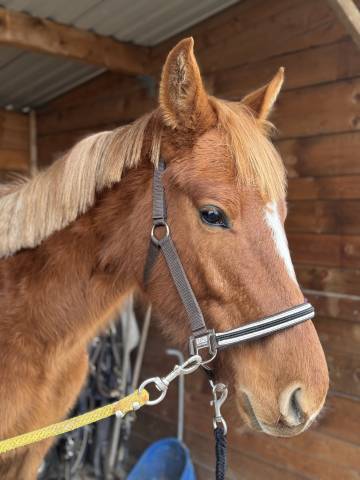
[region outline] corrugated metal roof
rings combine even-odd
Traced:
[[[51,19],[63,23],[140,45],[153,46],[233,4],[240,0],[75,0],[0,0],[0,4],[6,8],[26,12],[34,16]],[[56,57],[23,51],[14,48],[0,47],[0,106],[11,106],[16,109],[39,106],[95,76],[101,73],[103,69]]]
[[[95,67],[82,64],[66,60],[53,56],[20,51],[12,48],[4,47],[0,47],[0,107],[13,108],[17,110],[29,107],[35,107],[45,103],[49,100],[97,75],[103,71]]]

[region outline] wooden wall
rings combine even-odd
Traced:
[[[276,143],[282,154],[289,173],[289,212],[287,230],[298,277],[310,300],[315,303],[318,311],[316,325],[326,352],[331,378],[331,389],[324,414],[315,427],[305,434],[291,440],[270,438],[245,431],[232,409],[227,413],[231,421],[229,478],[254,479],[292,479],[355,480],[360,478],[360,300],[360,53],[325,2],[321,0],[246,0],[157,47],[153,51],[154,75],[157,76],[165,55],[178,39],[190,34],[195,38],[196,53],[210,89],[215,95],[236,99],[270,79],[280,65],[286,66],[286,83],[273,119],[279,131]],[[141,81],[110,74],[104,75],[49,104],[38,116],[40,162],[45,164],[88,132],[112,127],[133,119],[154,106],[157,100]],[[200,374],[187,379],[185,440],[191,451],[200,479],[209,479],[213,463],[213,451],[208,390]],[[161,407],[145,410],[140,414],[131,443],[132,454],[136,457],[152,440],[175,433],[176,393],[173,389]],[[166,371],[174,361],[164,359],[165,346],[154,326],[148,344],[145,375],[159,374]]]
[[[28,115],[4,110],[0,109],[0,175],[2,176],[11,171],[25,172],[28,171],[29,165],[29,119]]]

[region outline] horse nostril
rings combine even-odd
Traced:
[[[280,422],[292,427],[300,425],[305,422],[306,416],[302,407],[301,402],[303,393],[301,387],[297,386],[293,386],[283,391],[280,397],[280,411],[281,413]]]

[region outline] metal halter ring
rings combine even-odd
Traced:
[[[166,387],[160,377],[153,377],[144,381],[140,386],[138,390],[140,392],[146,387],[150,384],[155,384],[155,387],[160,391],[160,395],[156,398],[152,400],[148,400],[145,405],[156,405],[160,403],[165,397],[167,392],[167,385]]]
[[[160,246],[161,242],[170,235],[170,230],[169,226],[165,220],[156,220],[152,227],[151,234],[151,239],[153,243],[157,246]],[[155,230],[159,227],[164,227],[165,229],[165,233],[161,238],[157,238],[155,235]]]

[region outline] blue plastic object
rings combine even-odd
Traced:
[[[127,480],[196,480],[194,468],[190,456],[189,452],[185,445],[175,438],[165,438],[154,443],[147,448],[140,458],[138,462],[127,477]]]

